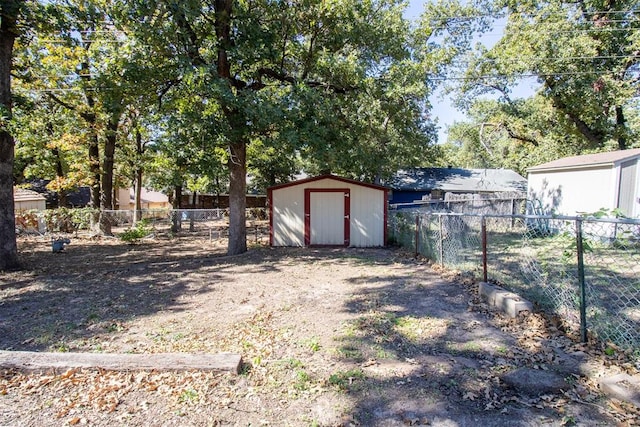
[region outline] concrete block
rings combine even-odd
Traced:
[[[502,289],[496,286],[486,282],[481,282],[479,285],[479,291],[480,297],[492,305],[495,303],[495,296],[497,292],[502,291]]]
[[[530,302],[523,299],[518,295],[508,291],[498,286],[484,282],[479,283],[479,293],[481,298],[491,305],[499,309],[511,317],[516,318],[521,311],[533,311],[533,306]]]
[[[600,386],[604,393],[611,397],[633,404],[640,409],[640,376],[633,376],[623,373],[613,376],[607,377],[600,381]]]
[[[533,312],[533,306],[530,302],[522,300],[513,299],[509,298],[504,303],[501,308],[506,314],[513,318],[517,317],[521,312],[526,311]]]

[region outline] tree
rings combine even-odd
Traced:
[[[0,5],[0,111],[2,115],[2,123],[0,127],[0,270],[17,268],[19,264],[15,231],[15,222],[13,192],[13,168],[15,144],[9,126],[11,118],[12,108],[11,76],[14,44],[16,39],[20,34],[20,21],[25,3],[24,1],[3,1]]]
[[[637,31],[640,27],[636,14],[638,7],[638,1],[617,2],[544,0],[531,2],[496,1],[494,8],[506,17],[507,24],[502,39],[490,49],[479,48],[473,56],[468,59],[465,74],[458,82],[461,104],[466,107],[474,105],[481,96],[489,95],[497,98],[492,119],[475,124],[485,126],[492,122],[507,136],[513,146],[528,145],[532,152],[546,151],[547,155],[556,158],[567,152],[571,154],[604,150],[629,148],[639,129],[629,119],[637,109],[638,75],[640,71],[639,42]],[[540,85],[539,91],[528,101],[512,99],[511,90],[521,79],[534,77]],[[551,138],[557,142],[554,147]]]
[[[274,2],[270,1],[236,2],[230,0],[173,2],[159,0],[154,2],[136,2],[129,10],[132,26],[136,27],[136,36],[155,49],[157,54],[176,66],[177,72],[171,80],[180,82],[178,90],[198,88],[203,120],[215,124],[215,137],[209,142],[226,148],[230,181],[230,236],[228,254],[234,254],[246,251],[245,210],[247,147],[254,138],[262,139],[266,132],[275,135],[269,127],[285,118],[288,123],[297,122],[296,118],[287,117],[299,112],[306,99],[321,99],[326,107],[324,118],[330,121],[333,129],[327,133],[331,138],[320,138],[313,132],[314,141],[298,139],[300,153],[313,142],[317,148],[322,142],[340,144],[344,152],[355,138],[337,139],[332,138],[345,135],[346,127],[334,126],[341,121],[330,118],[330,112],[348,106],[350,93],[364,90],[363,82],[368,76],[374,78],[397,57],[406,54],[404,25],[401,2],[383,0],[361,2],[352,0],[296,2]],[[319,118],[316,113],[307,117]]]

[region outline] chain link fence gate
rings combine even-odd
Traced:
[[[389,220],[389,242],[408,248],[438,263],[472,273],[481,279],[485,270],[488,280],[520,294],[545,310],[559,315],[568,326],[577,330],[583,325],[594,337],[640,353],[640,221],[628,219],[532,216],[522,215],[481,215],[403,211],[390,211]],[[483,245],[483,222],[486,238]]]

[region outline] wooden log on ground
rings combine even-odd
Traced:
[[[205,354],[187,353],[125,354],[103,353],[62,353],[40,352],[10,351],[0,351],[0,369],[17,369],[25,371],[34,371],[63,370],[77,368],[112,370],[119,371],[139,370],[160,371],[190,371],[195,370],[239,373],[241,366],[241,355],[233,353]]]

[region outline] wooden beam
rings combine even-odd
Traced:
[[[17,369],[25,371],[44,371],[56,369],[71,369],[76,368],[99,369],[120,371],[139,370],[172,371],[185,371],[194,370],[231,372],[236,374],[240,372],[241,364],[241,355],[233,353],[205,354],[187,353],[126,354],[104,353],[57,353],[14,351],[0,351],[0,369]]]

